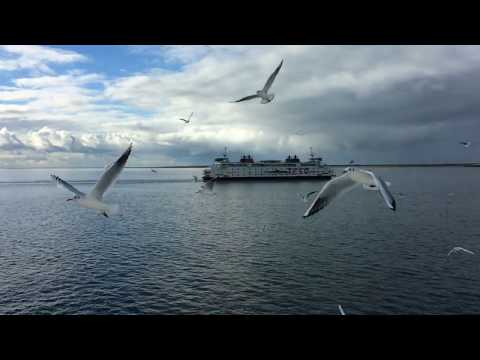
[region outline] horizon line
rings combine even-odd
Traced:
[[[388,167],[437,167],[460,166],[476,166],[480,167],[480,162],[469,162],[465,163],[383,163],[377,164],[373,163],[367,164],[325,164],[326,166],[337,167],[358,167],[362,166],[367,167],[367,166]],[[77,166],[75,167],[55,166],[49,167],[0,167],[1,170],[42,169],[95,169],[99,168],[103,170],[104,166]],[[171,165],[167,166],[127,166],[124,168],[137,169],[150,169],[173,168],[208,168],[212,165]]]

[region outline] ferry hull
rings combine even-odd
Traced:
[[[291,181],[314,180],[329,180],[334,176],[322,175],[318,175],[316,176],[272,176],[250,177],[216,177],[215,181],[227,182],[246,181],[273,181],[277,180],[284,181]],[[203,176],[203,181],[208,181],[212,179],[212,177],[207,177]]]
[[[223,158],[216,158],[211,168],[204,170],[203,181],[215,180],[224,182],[241,181],[274,181],[278,180],[285,181],[320,180],[328,180],[335,176],[334,171],[326,165],[322,163],[322,158],[314,157],[312,152],[310,159],[305,162],[301,162],[297,156],[291,157],[291,154],[284,161],[276,160],[264,160],[257,162],[249,155],[243,155],[239,162],[230,162],[225,152]]]

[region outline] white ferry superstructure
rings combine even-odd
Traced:
[[[293,180],[312,179],[330,179],[335,176],[334,171],[327,165],[323,163],[321,157],[314,157],[312,152],[310,159],[305,162],[301,162],[299,158],[295,155],[293,157],[289,155],[284,161],[276,160],[270,160],[256,161],[249,155],[243,155],[239,162],[230,162],[225,152],[223,156],[215,159],[213,165],[208,169],[204,170],[203,180],[208,181],[214,179],[217,181],[246,180],[256,180],[289,179]]]

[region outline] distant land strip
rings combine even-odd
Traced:
[[[480,163],[444,163],[440,164],[327,164],[327,166],[336,167],[372,167],[452,167],[456,166],[465,167],[480,167]],[[158,168],[207,168],[212,165],[185,165],[183,166],[130,166],[125,168],[137,168],[141,169],[143,168],[147,169]]]
[[[440,163],[426,164],[422,163],[418,164],[413,163],[409,164],[327,164],[327,166],[336,167],[480,167],[480,162],[476,163]],[[125,168],[136,169],[140,169],[183,168],[207,168],[212,165],[179,165],[175,166],[171,166],[128,166]],[[56,167],[51,167],[0,167],[0,169],[94,169],[98,168],[103,169],[104,167],[93,166],[89,167]]]
[[[422,164],[417,164],[413,163],[411,164],[327,164],[327,166],[336,167],[346,167],[350,166],[367,167],[448,167],[452,166],[469,167],[480,167],[480,163],[444,163]],[[125,168],[147,168],[145,169],[154,168],[207,168],[212,165],[183,165],[181,166],[128,166]]]

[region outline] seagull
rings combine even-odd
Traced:
[[[366,190],[370,190],[377,191],[380,189],[373,183],[369,183],[371,184],[363,184],[363,188]],[[351,170],[353,171],[355,169],[352,167],[347,167],[341,172],[345,173]],[[390,187],[391,185],[392,184],[388,181],[385,181],[385,184]]]
[[[334,200],[334,198],[352,189],[357,185],[361,184],[369,186],[373,184],[378,188],[385,202],[390,209],[394,211],[396,210],[396,202],[389,190],[387,185],[382,178],[376,176],[373,172],[361,169],[349,168],[344,174],[327,182],[320,191],[302,217],[306,218],[316,213],[325,207]]]
[[[151,172],[156,173],[158,172],[154,169],[151,169]]]
[[[213,191],[214,183],[216,179],[216,177],[215,177],[210,180],[206,181],[196,193],[204,193],[205,190],[209,190],[211,192]]]
[[[189,119],[185,119],[181,118],[178,120],[183,121],[184,121],[186,125],[187,124],[190,123],[190,120],[193,114],[193,111],[188,118]]]
[[[341,315],[346,315],[341,305],[338,305],[338,309],[339,309]]]
[[[66,201],[71,201],[73,200],[83,207],[98,210],[100,214],[108,218],[110,213],[115,212],[118,207],[117,205],[110,205],[103,202],[103,196],[109,187],[111,187],[123,169],[132,151],[132,143],[129,146],[119,158],[106,169],[90,193],[86,194],[80,191],[64,180],[53,174],[50,175],[52,179],[56,181],[58,185],[61,185],[68,190],[75,194],[73,198],[66,199]]]
[[[247,96],[238,100],[234,101],[235,102],[240,102],[253,99],[256,98],[261,98],[261,104],[265,104],[271,102],[275,96],[273,93],[268,94],[268,92],[274,81],[279,71],[283,64],[283,59],[281,62],[272,74],[271,74],[262,90],[258,90],[256,94],[254,95]]]
[[[462,145],[466,148],[468,148],[471,144],[471,142],[469,141],[462,141],[458,143]]]
[[[471,255],[474,255],[474,252],[471,251],[463,248],[461,247],[455,247],[446,255],[449,256],[453,253],[462,252],[463,252],[467,253]]]
[[[305,203],[307,202],[309,197],[314,194],[318,192],[319,191],[312,191],[306,194],[299,194],[302,199]]]
[[[354,164],[354,160],[352,160],[348,163],[350,164]]]

